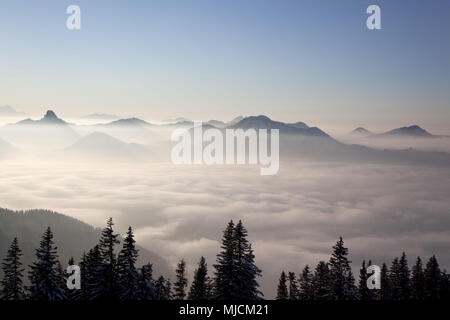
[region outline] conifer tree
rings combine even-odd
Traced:
[[[107,222],[107,226],[102,231],[102,232],[99,244],[99,248],[102,258],[101,271],[100,275],[98,293],[99,297],[107,299],[113,299],[117,298],[117,275],[116,270],[117,264],[116,257],[114,251],[115,245],[120,243],[119,239],[118,241],[119,234],[115,234],[113,228],[114,224],[111,217]]]
[[[313,295],[315,300],[330,300],[332,297],[332,284],[331,277],[328,265],[325,261],[320,261],[315,270],[312,283],[313,289]]]
[[[402,295],[401,294],[400,273],[400,265],[398,257],[396,257],[392,262],[389,272],[389,281],[391,285],[390,289],[390,294],[392,299],[395,300],[401,300]]]
[[[177,300],[184,300],[186,296],[186,288],[188,284],[188,281],[186,277],[186,264],[184,260],[184,259],[180,260],[180,261],[177,266],[176,273],[176,281],[174,284],[174,299]]]
[[[288,273],[289,287],[289,300],[298,300],[299,298],[299,289],[295,273],[294,272],[290,272]]]
[[[350,265],[351,261],[349,261],[347,257],[348,253],[348,249],[344,246],[344,242],[341,236],[333,248],[332,258],[331,256],[330,261],[330,271],[333,287],[332,285],[333,293],[333,298],[337,300],[353,300],[357,297],[353,274]]]
[[[155,285],[153,277],[153,269],[152,264],[149,263],[145,265],[140,269],[138,284],[139,292],[139,299],[142,300],[154,300],[155,298]]]
[[[399,274],[400,278],[399,279],[401,300],[406,300],[410,299],[411,292],[410,285],[410,273],[406,256],[407,255],[403,252],[401,257],[399,261]]]
[[[84,270],[85,268],[84,277],[82,273],[83,280],[82,281],[83,297],[88,300],[94,300],[104,298],[104,277],[103,273],[104,269],[102,254],[98,244],[90,250],[86,256]]]
[[[83,252],[83,254],[80,260],[79,266],[80,268],[80,281],[81,289],[76,291],[76,296],[75,300],[87,300],[86,286],[87,284],[87,267],[86,269],[87,261],[87,257],[86,252]]]
[[[391,293],[392,289],[389,272],[386,264],[384,262],[382,265],[380,277],[380,290],[378,290],[378,300],[390,300],[392,297]]]
[[[0,296],[2,300],[21,300],[25,298],[25,292],[23,286],[23,271],[22,264],[20,260],[22,255],[22,251],[19,247],[17,238],[14,238],[7,252],[6,258],[2,264],[3,276],[1,283]]]
[[[232,219],[223,233],[222,243],[221,247],[222,251],[217,255],[217,262],[214,266],[215,270],[215,295],[216,299],[221,300],[231,299],[234,298],[233,293],[237,285],[234,273],[235,264],[234,263],[234,245],[233,241],[234,229],[234,224]]]
[[[30,294],[30,298],[34,300],[62,300],[65,298],[64,293],[64,289],[60,287],[62,282],[61,275],[58,269],[58,262],[57,249],[54,245],[53,238],[53,234],[49,226],[43,235],[40,243],[40,247],[36,250],[37,261],[30,266],[31,270],[29,276],[30,282],[31,284],[29,288]]]
[[[370,291],[368,287],[367,286],[367,278],[368,280],[367,270],[365,262],[365,260],[363,260],[360,272],[359,279],[360,277],[359,284],[359,299],[362,300],[367,301],[365,300],[370,300]]]
[[[279,300],[286,300],[288,299],[288,295],[287,280],[286,275],[284,271],[283,270],[280,276],[279,282],[277,290],[277,295],[276,299]]]
[[[300,274],[299,283],[299,287],[300,285],[299,292],[299,299],[302,300],[310,300],[314,299],[313,292],[312,279],[312,275],[310,271],[310,269],[308,265],[306,265],[303,270],[301,276]]]
[[[424,298],[424,274],[423,269],[422,262],[420,257],[417,257],[416,264],[414,265],[412,269],[411,286],[411,298],[415,300],[423,300]]]
[[[262,294],[259,290],[259,285],[256,278],[261,276],[261,271],[255,264],[254,259],[255,257],[250,243],[248,242],[247,237],[248,233],[240,220],[235,227],[233,235],[234,255],[234,275],[236,286],[234,286],[235,289],[232,295],[235,299],[258,300]]]
[[[201,257],[198,267],[195,271],[193,281],[191,285],[188,297],[189,300],[205,300],[209,298],[208,293],[208,273],[206,261],[204,257]]]
[[[160,276],[155,282],[155,300],[171,300],[172,298],[172,294],[171,283],[169,279],[166,280],[163,276]]]
[[[133,232],[131,227],[129,227],[125,238],[123,243],[123,247],[119,254],[117,265],[117,285],[118,295],[119,299],[124,300],[137,300],[138,296],[138,273],[135,265],[138,257],[138,251],[135,247],[135,242]]]
[[[425,299],[430,300],[436,300],[440,298],[439,294],[440,292],[441,272],[436,258],[434,254],[429,260],[426,265],[424,273],[424,289]]]

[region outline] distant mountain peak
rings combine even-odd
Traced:
[[[46,114],[44,116],[41,120],[41,122],[55,124],[66,124],[64,123],[66,122],[59,118],[53,110],[47,110]]]
[[[45,114],[44,118],[51,119],[49,118],[56,119],[58,118],[53,110],[47,110],[46,114]]]
[[[412,126],[407,126],[395,129],[392,130],[382,134],[383,135],[408,136],[413,137],[429,137],[433,136],[433,135],[424,129],[417,125],[410,125]]]
[[[112,126],[125,126],[134,127],[132,126],[139,127],[145,127],[152,126],[152,124],[145,121],[141,119],[134,117],[131,118],[121,119],[105,124],[105,125]]]
[[[289,124],[277,121],[272,120],[268,117],[264,115],[260,115],[258,116],[250,116],[243,119],[234,125],[230,126],[230,128],[237,128],[246,130],[251,128],[254,129],[279,129],[281,134],[295,134],[305,136],[311,136],[330,137],[324,132],[316,127],[308,127],[306,124],[299,122],[293,124]]]
[[[368,130],[363,127],[357,127],[357,128],[350,132],[350,134],[355,135],[366,136],[374,134],[372,132]]]

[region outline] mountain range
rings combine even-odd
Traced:
[[[87,125],[70,124],[59,118],[53,111],[48,110],[42,119],[36,120],[27,119],[0,128],[0,137],[5,140],[0,142],[0,157],[12,152],[14,148],[8,142],[26,149],[39,148],[47,150],[59,150],[57,155],[68,156],[73,160],[79,155],[83,159],[134,160],[138,159],[155,160],[169,160],[172,143],[169,138],[173,129],[178,127],[192,128],[193,123],[185,119],[176,123],[157,125],[138,118],[119,119],[105,124]],[[278,129],[280,133],[280,159],[301,158],[332,161],[346,161],[391,162],[450,165],[450,155],[446,153],[416,151],[412,149],[396,150],[379,150],[357,145],[341,143],[319,128],[309,126],[303,122],[286,123],[273,120],[265,115],[238,117],[227,123],[215,119],[204,123],[208,127],[222,129]],[[405,137],[436,137],[418,126],[414,126],[398,128],[381,134],[374,134],[361,127],[354,130],[351,134],[370,137],[384,137],[388,138]]]
[[[438,135],[434,135],[430,133],[426,130],[417,125],[410,125],[412,126],[407,126],[393,129],[386,132],[376,134],[362,127],[358,127],[349,134],[362,137],[369,137],[374,138],[372,137],[399,138],[428,138],[445,137]]]

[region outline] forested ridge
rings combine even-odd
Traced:
[[[109,219],[105,228],[101,230],[97,243],[79,257],[71,257],[66,262],[60,261],[51,226],[46,228],[35,248],[35,258],[26,271],[21,259],[23,254],[20,245],[20,239],[16,238],[11,242],[1,265],[3,274],[0,284],[0,297],[4,300],[44,300],[48,301],[69,300],[76,301],[97,300],[261,300],[265,297],[259,289],[258,278],[262,276],[262,272],[255,263],[255,255],[246,229],[241,221],[236,223],[230,221],[223,232],[220,251],[217,255],[215,262],[210,269],[204,257],[200,257],[190,285],[188,284],[185,260],[181,259],[177,265],[173,280],[163,276],[154,276],[152,261],[138,267],[137,263],[139,252],[134,237],[133,229],[129,227],[125,237],[121,239],[114,229],[113,219]],[[329,261],[320,261],[313,269],[306,265],[298,276],[295,272],[281,272],[279,281],[276,285],[277,300],[450,300],[450,277],[445,270],[441,270],[435,256],[430,257],[425,263],[419,256],[410,270],[405,252],[398,258],[394,258],[389,267],[385,262],[381,265],[380,289],[368,289],[367,280],[370,276],[367,269],[373,262],[363,260],[357,279],[353,274],[348,256],[349,252],[341,237],[333,247]],[[81,273],[81,288],[72,290],[67,287],[67,280],[70,275],[65,270],[67,265],[79,265]]]

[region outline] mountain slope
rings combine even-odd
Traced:
[[[101,124],[101,126],[116,127],[133,127],[144,128],[153,126],[152,124],[138,118],[127,118],[125,119],[121,119],[105,124]]]
[[[150,152],[146,147],[138,144],[130,143],[126,143],[107,134],[100,132],[95,132],[84,137],[69,147],[63,150],[64,155],[79,156],[85,158],[109,158],[112,160],[116,159],[121,160],[128,159],[132,159],[149,156]]]
[[[397,128],[384,133],[377,135],[383,137],[389,136],[400,137],[432,137],[434,136],[419,126],[417,125],[412,125],[412,126]]]
[[[289,134],[306,136],[325,137],[329,137],[329,135],[324,132],[316,127],[309,127],[302,123],[286,124],[286,123],[274,121],[263,115],[258,116],[253,116],[247,117],[243,119],[237,123],[233,125],[228,127],[234,129],[241,129],[245,130],[253,128],[254,129],[279,129],[280,134]]]
[[[71,127],[67,122],[57,117],[55,113],[51,110],[48,110],[44,116],[44,117],[39,120],[26,119],[13,124],[10,124],[0,128],[0,135],[12,143],[20,147],[24,147],[28,150],[49,150],[57,148],[66,147],[76,141],[80,137]]]
[[[355,136],[366,137],[374,134],[370,131],[362,127],[359,127],[350,132],[350,134]]]
[[[22,261],[25,268],[35,260],[35,249],[38,248],[41,236],[47,227],[50,226],[54,234],[54,239],[58,249],[59,258],[63,266],[66,266],[70,257],[74,257],[76,263],[80,261],[82,254],[97,244],[101,231],[100,229],[96,229],[89,225],[76,219],[54,212],[46,210],[14,211],[0,208],[0,259],[3,259],[10,244],[14,237],[18,237],[20,247],[23,251]],[[149,262],[153,263],[156,274],[162,274],[166,276],[171,276],[170,269],[164,259],[149,250],[139,247],[139,255],[138,264],[141,265]],[[120,250],[120,244],[116,251]]]

